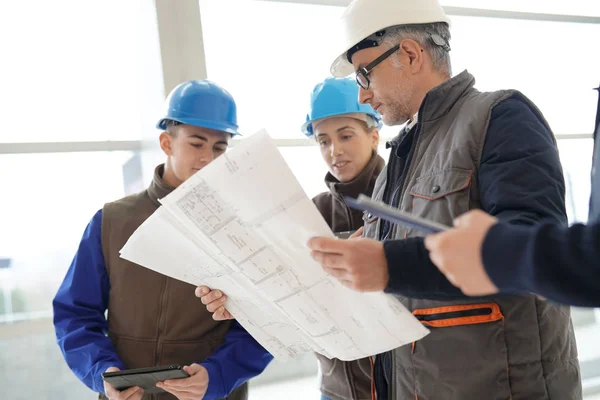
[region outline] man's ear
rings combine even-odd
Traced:
[[[400,44],[402,51],[408,56],[409,62],[407,67],[413,72],[418,72],[422,68],[424,61],[424,51],[420,45],[415,40],[409,39],[405,39]]]

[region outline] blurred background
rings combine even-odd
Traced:
[[[155,165],[163,161],[154,125],[161,114],[165,94],[183,80],[210,78],[227,89],[237,100],[241,130],[247,136],[264,127],[273,137],[309,197],[327,189],[322,179],[327,170],[316,147],[300,133],[314,85],[328,76],[330,63],[336,54],[335,24],[349,1],[343,0],[102,0],[0,1],[0,200],[0,399],[92,399],[96,396],[75,378],[64,362],[56,344],[52,324],[51,301],[69,265],[87,222],[104,203],[141,190],[150,182]],[[476,76],[478,90],[516,88],[532,99],[547,118],[556,135],[567,184],[567,208],[571,223],[588,219],[593,124],[598,94],[592,89],[600,83],[600,56],[595,39],[600,38],[600,2],[593,0],[441,0],[452,20],[452,58],[454,75],[466,68]],[[317,362],[312,354],[298,361],[284,364],[274,362],[263,375],[251,382],[251,399],[318,399]],[[573,309],[573,319],[576,329],[586,399],[600,398],[600,311],[591,309]],[[400,127],[383,128],[383,139],[393,137]]]

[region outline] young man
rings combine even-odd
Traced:
[[[236,323],[215,321],[194,296],[194,287],[121,259],[118,253],[130,236],[160,205],[158,201],[191,176],[225,152],[231,137],[238,134],[236,105],[230,94],[214,83],[205,80],[184,82],[174,89],[167,98],[167,113],[156,125],[162,132],[159,138],[161,148],[167,157],[166,162],[156,168],[153,181],[146,191],[107,204],[93,217],[84,234],[75,257],[53,302],[55,327],[58,343],[70,368],[88,387],[101,394],[101,398],[124,399],[247,399],[247,380],[263,371],[272,357]],[[120,392],[102,381],[101,373],[107,371],[156,366],[182,363],[190,378],[164,382],[157,385],[167,392],[152,397],[136,387]]]

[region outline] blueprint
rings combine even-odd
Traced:
[[[352,360],[381,353],[417,340],[429,333],[394,297],[383,293],[361,293],[350,290],[326,273],[312,258],[306,243],[313,236],[335,237],[311,200],[307,197],[270,137],[264,130],[249,137],[194,175],[161,201],[162,206],[138,228],[121,251],[121,257],[168,276],[196,285],[205,285],[222,291],[228,295],[227,308],[240,324],[264,347],[277,358],[288,359],[313,350],[330,358]]]

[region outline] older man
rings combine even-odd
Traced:
[[[390,144],[391,155],[375,186],[373,198],[415,215],[449,225],[454,218],[471,209],[481,209],[510,224],[528,225],[543,220],[565,225],[564,182],[555,142],[550,128],[539,110],[521,93],[511,90],[482,93],[474,88],[475,78],[466,71],[451,77],[449,20],[437,0],[354,0],[343,15],[345,42],[332,66],[332,74],[342,77],[354,72],[360,88],[360,100],[381,113],[385,125],[407,124]],[[424,324],[432,328],[429,336],[416,343],[376,357],[374,377],[378,399],[582,399],[581,386],[575,341],[568,308],[553,305],[533,295],[468,298],[450,283],[429,259],[421,232],[365,215],[365,238],[345,241],[314,237],[309,243],[314,257],[330,273],[350,288],[361,291],[386,291],[394,294]]]

